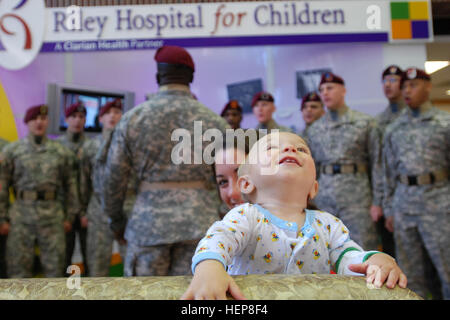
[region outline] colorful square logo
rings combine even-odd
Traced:
[[[430,37],[429,30],[429,11],[428,2],[424,1],[420,1],[416,2],[391,2],[391,22],[392,40],[411,39],[425,39]]]

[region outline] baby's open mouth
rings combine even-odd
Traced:
[[[279,164],[288,163],[297,164],[295,165],[301,166],[301,165],[298,160],[294,157],[287,156],[287,157],[282,158],[279,163]]]

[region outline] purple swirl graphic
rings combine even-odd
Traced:
[[[16,10],[23,6],[28,0],[21,0],[21,1],[17,6],[12,9],[15,10]]]

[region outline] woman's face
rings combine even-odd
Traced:
[[[221,199],[231,209],[240,204],[244,203],[239,187],[237,183],[238,177],[237,172],[240,164],[244,162],[245,158],[245,153],[237,149],[229,148],[224,150],[220,150],[216,153],[215,160],[216,179]]]

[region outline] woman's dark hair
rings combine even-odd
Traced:
[[[249,146],[249,141],[248,137],[245,137],[244,141],[243,146],[242,145],[242,141],[241,143],[238,142],[238,138],[234,134],[232,138],[232,144],[229,138],[227,141],[227,135],[223,133],[222,140],[222,146],[221,146],[213,151],[212,156],[215,157],[216,151],[223,150],[225,150],[231,146],[233,149],[242,150],[242,147],[243,147],[243,150],[246,155],[248,155],[250,147]],[[212,166],[214,183],[216,183],[216,172],[215,163],[213,163]],[[252,129],[247,129],[250,130],[254,130]]]
[[[314,210],[321,210],[312,202],[313,201],[308,199],[307,204],[307,208],[305,209]]]

